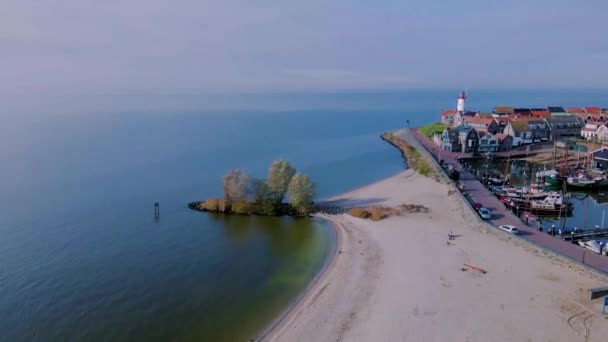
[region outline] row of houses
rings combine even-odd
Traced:
[[[450,152],[461,152],[466,153],[507,151],[512,148],[513,138],[507,134],[501,133],[493,133],[481,130],[477,130],[471,126],[465,124],[455,127],[447,128],[441,133],[435,134],[432,138],[435,143],[442,150]]]
[[[502,106],[497,106],[491,113],[473,112],[460,112],[452,110],[447,110],[442,113],[442,123],[449,127],[468,127],[485,136],[488,141],[493,141],[496,137],[498,147],[494,148],[490,145],[484,147],[491,150],[500,150],[522,145],[548,141],[559,137],[580,136],[583,128],[587,127],[586,132],[590,132],[593,126],[586,126],[585,120],[581,117],[568,112],[563,107],[531,108],[517,108]],[[480,136],[480,142],[479,151],[483,150]],[[600,113],[600,115],[605,115],[608,120],[608,113]],[[505,141],[504,137],[512,137]]]

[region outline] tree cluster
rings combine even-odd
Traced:
[[[247,214],[255,213],[269,215],[279,215],[287,213],[293,213],[304,216],[312,212],[313,208],[313,200],[315,193],[315,187],[309,177],[298,173],[290,163],[284,160],[275,160],[270,166],[267,180],[252,178],[243,170],[229,170],[222,179],[222,185],[224,196],[223,202],[228,203],[232,213]],[[287,197],[288,203],[283,202]]]

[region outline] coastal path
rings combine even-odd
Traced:
[[[437,160],[442,160],[453,165],[455,169],[460,172],[460,179],[464,184],[466,193],[474,203],[479,203],[484,207],[490,209],[493,217],[491,221],[495,226],[508,224],[515,225],[521,231],[521,237],[547,249],[567,257],[573,260],[592,267],[604,272],[608,273],[608,257],[597,254],[572,243],[556,238],[543,232],[538,231],[527,226],[512,212],[508,209],[480,182],[465,168],[459,163],[459,158],[469,157],[470,154],[442,151],[430,140],[423,135],[416,129],[412,129],[411,133],[416,140]]]

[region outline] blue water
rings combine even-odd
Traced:
[[[320,268],[336,242],[332,230],[317,220],[212,216],[187,210],[187,202],[220,195],[220,177],[230,168],[247,169],[253,176],[264,177],[272,159],[286,158],[317,183],[318,199],[342,192],[399,172],[404,166],[397,152],[378,138],[381,132],[411,125],[416,126],[436,120],[441,110],[454,107],[457,90],[421,90],[306,94],[247,95],[221,98],[211,111],[193,96],[174,96],[154,111],[155,98],[150,98],[146,111],[122,110],[125,97],[115,101],[110,97],[104,111],[62,113],[60,108],[49,109],[49,113],[3,114],[0,130],[0,317],[0,340],[115,340],[236,340],[254,335],[302,289]],[[530,106],[557,105],[571,106],[602,105],[603,92],[595,91],[471,91],[467,107],[487,111],[497,104]],[[152,217],[152,202],[161,202],[160,220]]]

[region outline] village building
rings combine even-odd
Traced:
[[[598,124],[594,124],[588,123],[581,129],[581,136],[587,140],[595,140],[596,136],[596,132],[598,128]]]
[[[462,115],[456,110],[449,109],[444,111],[443,111],[441,115],[441,123],[449,127],[456,127],[462,124]]]
[[[452,152],[473,153],[477,151],[479,140],[479,135],[471,126],[462,125],[455,128],[446,128],[442,135],[442,144],[441,149],[445,151]]]
[[[552,112],[552,116],[545,119],[546,123],[549,125],[551,132],[551,138],[556,139],[563,136],[579,136],[581,129],[584,125],[584,121],[577,117],[569,114],[563,115],[554,116]]]
[[[551,114],[551,116],[556,115],[568,115],[568,114],[564,108],[560,106],[548,106],[547,109]]]
[[[509,106],[496,106],[493,111],[493,113],[499,116],[510,115],[514,114],[514,108]]]
[[[527,121],[509,121],[503,133],[513,137],[512,146],[520,146],[524,144],[531,144],[533,141],[532,135],[532,131],[529,127]]]
[[[608,141],[608,126],[607,126],[603,124],[602,125],[598,125],[598,127],[595,133],[595,136],[597,141],[606,142]]]
[[[479,138],[479,142],[478,151],[481,152],[497,152],[499,149],[499,145],[498,138],[493,134],[486,131],[480,131],[482,132],[478,132]]]
[[[492,118],[467,117],[463,119],[463,124],[470,126],[478,132],[488,132],[494,134],[500,131],[497,122]]]
[[[607,170],[608,170],[608,147],[603,147],[601,148],[596,150],[592,152],[591,152],[595,166],[596,167],[600,169]]]
[[[497,138],[499,146],[499,151],[508,151],[512,149],[513,137],[503,133],[498,133],[494,136]]]
[[[550,112],[546,109],[538,109],[532,108],[531,111],[532,116],[535,117],[544,119],[545,118],[550,117]]]
[[[527,117],[532,116],[532,112],[530,108],[513,108],[513,111],[515,115],[523,116]]]
[[[498,128],[498,132],[502,133],[505,129],[511,118],[507,116],[507,117],[494,118],[495,122],[496,121]]]

